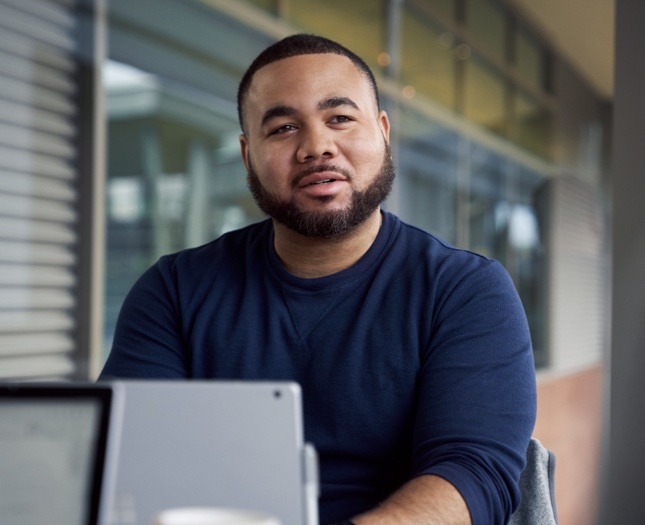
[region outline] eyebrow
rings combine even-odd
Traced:
[[[265,126],[270,120],[281,117],[293,115],[297,113],[296,109],[290,106],[282,105],[277,105],[268,109],[264,114],[261,122],[261,126]]]
[[[261,123],[261,126],[264,126],[270,121],[276,118],[295,115],[298,111],[293,107],[281,104],[269,108],[263,115]],[[317,106],[318,110],[323,111],[323,110],[332,109],[343,106],[349,106],[359,111],[358,105],[354,101],[347,97],[329,97],[319,102]]]
[[[357,110],[359,110],[358,106],[354,101],[347,97],[331,97],[321,101],[318,105],[318,109],[321,110],[331,109],[342,106],[349,106]]]

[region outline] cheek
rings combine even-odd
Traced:
[[[286,180],[289,172],[289,164],[285,154],[276,151],[268,150],[256,152],[251,156],[251,162],[253,167],[261,181],[265,182],[271,185],[277,185]]]
[[[373,140],[363,139],[353,142],[350,148],[347,149],[347,153],[351,158],[355,168],[358,173],[366,173],[370,175],[381,166],[385,152],[385,144],[380,136]]]

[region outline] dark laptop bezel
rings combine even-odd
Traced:
[[[110,385],[88,384],[18,383],[0,383],[0,403],[4,400],[33,399],[48,401],[71,399],[88,399],[99,402],[100,412],[97,431],[97,439],[95,443],[94,460],[90,482],[90,498],[86,525],[98,525],[103,480],[108,442],[108,435],[113,398],[113,390]]]

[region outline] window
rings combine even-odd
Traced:
[[[498,4],[491,0],[467,0],[466,7],[466,25],[472,34],[486,47],[486,51],[490,52],[494,58],[502,62],[506,59],[506,34],[505,13]]]
[[[453,50],[455,43],[455,37],[450,31],[441,29],[426,19],[424,14],[413,8],[405,8],[403,12],[401,38],[402,53],[400,73],[400,81],[411,94],[418,93],[424,95],[450,109],[454,109],[456,97],[455,78],[455,60]]]
[[[109,350],[115,324],[123,299],[137,278],[162,255],[205,243],[227,231],[263,219],[246,186],[246,172],[240,156],[239,135],[235,100],[237,83],[247,62],[246,55],[253,56],[268,43],[268,36],[255,35],[249,27],[241,27],[205,5],[186,5],[166,0],[154,0],[156,16],[151,18],[149,0],[137,2],[112,4],[110,35],[110,61],[104,66],[104,86],[107,100],[108,134],[106,291],[105,304],[105,351]],[[227,40],[228,46],[221,46],[214,33]]]
[[[533,153],[545,158],[550,158],[551,118],[549,111],[533,98],[526,94],[518,92],[514,99],[513,113],[517,131],[516,139],[520,146]]]
[[[516,33],[516,40],[514,48],[515,56],[515,66],[522,79],[538,91],[546,88],[544,79],[545,73],[544,52],[534,38],[527,32],[523,29],[519,28]]]
[[[287,0],[285,9],[287,21],[304,30],[330,38],[349,48],[364,60],[371,67],[376,69],[380,68],[379,55],[385,51],[385,26],[386,4],[385,0],[354,0],[350,2],[346,0]],[[386,65],[381,57],[381,64]]]
[[[403,219],[434,233],[449,242],[456,244],[458,240],[458,188],[457,177],[458,169],[457,162],[458,138],[457,134],[420,115],[411,108],[402,108],[401,113],[401,133],[398,159],[403,198],[406,205],[400,214]]]
[[[465,62],[464,103],[464,115],[472,121],[501,136],[506,136],[507,132],[506,98],[506,89],[504,79],[498,75],[481,60],[476,57],[472,58]]]

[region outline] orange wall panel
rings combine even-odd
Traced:
[[[538,406],[537,419],[534,435],[545,446],[554,452],[556,456],[555,486],[559,525],[594,525],[598,508],[599,467],[602,415],[602,386],[603,368],[599,365],[577,373],[553,378],[538,376]]]

